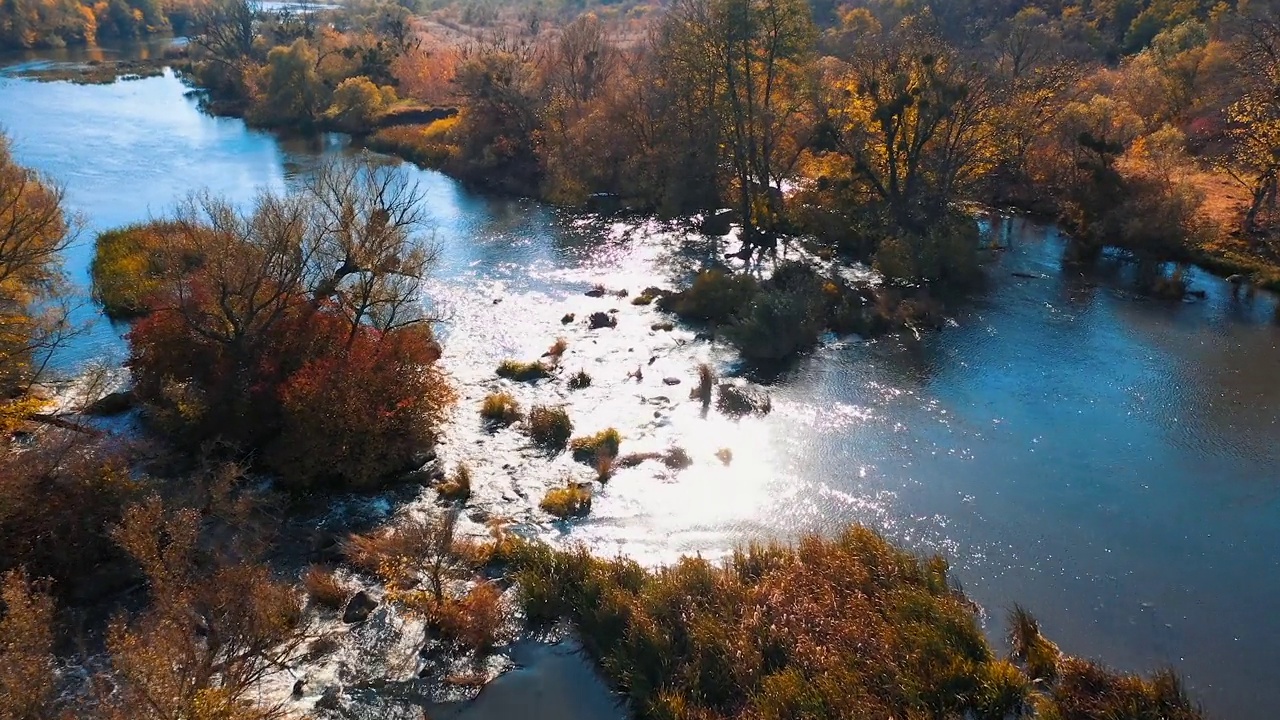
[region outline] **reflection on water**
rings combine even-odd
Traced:
[[[1128,268],[1119,262],[1087,275],[1060,268],[1061,240],[1053,229],[1014,219],[1000,227],[1007,250],[993,252],[991,291],[956,312],[951,327],[936,335],[879,340],[833,339],[773,381],[773,414],[735,423],[686,401],[695,366],[705,360],[731,373],[734,354],[684,331],[650,330],[661,314],[619,298],[583,296],[595,282],[636,292],[648,285],[668,286],[723,250],[671,223],[580,218],[527,201],[478,198],[441,175],[408,169],[427,191],[444,259],[430,293],[445,316],[446,361],[464,395],[443,452],[475,469],[478,508],[536,522],[541,534],[656,561],[694,550],[713,556],[746,539],[832,531],[851,521],[868,523],[917,548],[944,552],[971,594],[987,608],[991,632],[1000,633],[1003,609],[1016,600],[1032,608],[1064,648],[1135,670],[1170,664],[1187,674],[1199,697],[1220,717],[1265,718],[1280,699],[1271,675],[1280,664],[1280,617],[1268,611],[1280,588],[1275,548],[1280,546],[1280,425],[1280,331],[1269,321],[1273,300],[1237,301],[1217,279],[1193,275],[1208,300],[1187,305],[1138,299],[1125,290]],[[103,87],[0,79],[0,123],[14,136],[18,157],[61,181],[91,230],[144,219],[201,187],[245,202],[262,188],[279,188],[310,169],[323,153],[347,151],[341,138],[283,139],[198,113],[172,75]],[[571,525],[546,523],[534,509],[547,486],[591,471],[568,460],[539,458],[515,430],[486,435],[474,410],[481,396],[502,384],[491,373],[503,358],[533,359],[559,335],[569,340],[565,370],[587,369],[597,382],[574,393],[558,383],[510,386],[523,402],[567,402],[579,433],[617,426],[625,436],[623,452],[685,447],[696,465],[677,474],[654,462],[621,472],[601,491],[590,518]],[[99,321],[80,351],[80,359],[121,352],[120,330]],[[68,258],[73,277],[84,280],[93,232],[87,232]],[[618,329],[589,331],[580,320],[592,311],[618,310]],[[734,454],[727,469],[714,455],[727,446]],[[561,325],[566,312],[577,313],[578,323]]]

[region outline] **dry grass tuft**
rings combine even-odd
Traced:
[[[529,435],[537,444],[550,449],[563,449],[572,435],[573,426],[566,410],[562,407],[534,406],[530,412],[526,424]]]
[[[470,468],[465,464],[459,463],[453,473],[443,482],[437,488],[440,497],[448,501],[466,501],[472,496],[471,475]]]
[[[328,567],[313,565],[306,572],[303,577],[303,586],[308,596],[319,606],[334,610],[341,609],[346,602],[350,593],[349,589],[335,574],[333,569]]]
[[[523,382],[533,381],[549,377],[551,373],[551,368],[540,361],[524,362],[513,360],[505,360],[497,367],[496,374],[500,377]]]
[[[519,404],[512,394],[504,392],[487,395],[482,403],[480,413],[483,418],[496,424],[509,425],[521,420],[522,415]]]
[[[603,454],[607,454],[612,458],[617,457],[622,439],[620,433],[614,428],[609,428],[592,435],[575,438],[569,443],[575,460],[586,463],[593,463]]]
[[[571,483],[563,487],[549,490],[540,503],[541,509],[559,518],[564,519],[583,516],[589,513],[592,502],[592,492],[590,487]]]

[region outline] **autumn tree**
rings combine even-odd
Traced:
[[[0,718],[7,720],[52,720],[59,717],[60,708],[56,698],[57,682],[55,659],[53,652],[55,609],[52,597],[30,580],[24,571],[16,570],[0,574]]]
[[[293,661],[304,639],[300,598],[292,588],[271,579],[267,566],[222,553],[208,554],[209,539],[201,536],[207,520],[194,510],[167,510],[157,497],[131,508],[115,531],[116,540],[140,566],[147,579],[150,607],[133,617],[119,616],[106,634],[111,666],[105,678],[115,691],[103,694],[95,711],[105,719],[169,720],[173,718],[220,718],[228,720],[267,720],[284,716],[281,707],[261,703],[258,689],[269,674]]]
[[[726,165],[731,169],[731,189],[743,221],[744,254],[770,243],[781,222],[781,183],[797,162],[804,142],[796,137],[803,133],[806,72],[816,38],[807,3],[790,0],[684,0],[671,11],[672,41],[682,60],[710,89]]]
[[[12,156],[7,138],[0,134],[0,399],[0,429],[7,433],[18,422],[39,408],[41,402],[30,394],[31,385],[39,379],[56,349],[63,345],[74,330],[70,322],[65,280],[61,267],[62,252],[76,236],[78,221],[63,212],[63,190],[39,174],[18,164]]]
[[[1251,201],[1243,219],[1243,230],[1252,237],[1275,221],[1276,198],[1280,181],[1280,19],[1264,5],[1259,11],[1246,17],[1237,42],[1240,61],[1237,66],[1245,82],[1246,90],[1242,98],[1227,109],[1235,143],[1230,168],[1250,189]]]
[[[296,490],[324,483],[366,487],[384,479],[427,446],[452,393],[432,363],[440,356],[422,300],[422,283],[435,255],[418,232],[424,222],[418,186],[395,168],[378,164],[366,156],[356,161],[333,161],[323,166],[300,190],[284,195],[264,193],[247,213],[212,197],[195,198],[182,207],[171,224],[176,230],[165,252],[181,256],[157,264],[168,269],[156,311],[136,325],[130,336],[134,377],[139,394],[151,404],[155,418],[179,438],[195,445],[218,436],[255,451]]]

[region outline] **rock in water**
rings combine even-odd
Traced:
[[[353,624],[365,621],[378,606],[378,602],[373,599],[366,591],[361,590],[350,599],[344,611],[342,619],[344,623]]]
[[[590,329],[612,328],[617,326],[617,319],[608,313],[596,312],[589,317],[589,325]]]
[[[682,382],[679,378],[673,377],[666,377],[663,381],[665,385],[672,386],[678,385]]]
[[[86,414],[94,416],[112,416],[126,412],[132,408],[135,402],[135,397],[132,391],[121,391],[109,393],[91,404],[85,410]]]

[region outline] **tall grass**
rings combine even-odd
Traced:
[[[871,531],[856,526],[835,539],[804,538],[795,546],[751,545],[720,564],[688,557],[669,567],[648,569],[627,558],[597,559],[584,548],[557,550],[535,543],[511,543],[505,553],[516,574],[527,616],[536,624],[570,621],[577,625],[585,647],[642,718],[796,718],[965,718],[997,720],[1018,716],[1034,704],[1047,710],[1037,717],[1071,720],[1102,718],[1197,720],[1178,685],[1159,675],[1149,682],[1095,671],[1092,665],[1066,663],[1063,682],[1044,691],[1037,690],[1020,666],[997,657],[980,630],[972,604],[949,582],[947,564],[940,557],[922,558],[896,548]]]

